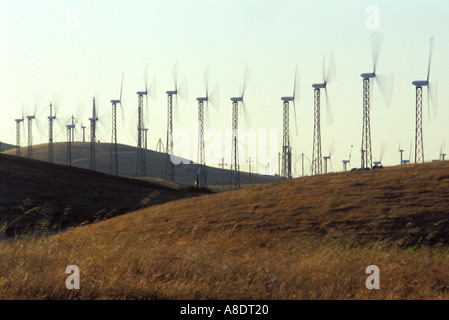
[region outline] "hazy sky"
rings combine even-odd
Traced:
[[[414,138],[415,116],[415,88],[410,82],[426,79],[430,37],[435,36],[431,81],[438,80],[438,115],[429,121],[425,88],[423,123],[424,149],[426,162],[438,157],[443,140],[445,152],[448,141],[449,99],[447,71],[449,67],[449,25],[447,18],[449,3],[441,1],[341,1],[319,0],[308,1],[226,0],[143,0],[73,1],[47,0],[0,0],[0,141],[15,144],[15,119],[21,117],[23,104],[27,115],[33,113],[35,92],[42,96],[38,110],[39,130],[34,129],[34,143],[47,142],[47,121],[49,101],[57,101],[62,125],[73,112],[86,126],[91,112],[91,101],[94,94],[99,102],[101,123],[97,137],[102,141],[111,141],[111,100],[119,97],[121,76],[124,71],[123,105],[125,112],[123,127],[119,110],[119,142],[136,146],[137,98],[136,92],[143,89],[143,70],[148,63],[150,81],[156,78],[155,91],[146,110],[150,149],[154,149],[160,137],[165,144],[167,98],[165,91],[174,89],[172,70],[177,61],[179,79],[188,78],[187,95],[178,101],[179,121],[174,121],[174,129],[185,133],[183,155],[196,160],[197,138],[194,133],[194,122],[197,117],[196,97],[204,95],[203,72],[209,65],[211,85],[219,83],[219,109],[210,108],[210,128],[221,134],[221,141],[206,141],[206,147],[221,149],[206,159],[207,164],[216,165],[223,157],[230,163],[231,97],[239,95],[245,66],[249,68],[251,76],[245,96],[246,106],[251,116],[251,127],[257,134],[256,148],[242,140],[241,169],[247,170],[247,157],[258,158],[257,170],[263,173],[268,160],[271,173],[277,172],[277,154],[267,154],[264,160],[256,154],[266,149],[262,140],[270,138],[270,129],[277,133],[276,151],[282,143],[282,96],[292,94],[295,65],[300,71],[299,96],[297,103],[298,136],[295,134],[293,110],[291,110],[291,136],[296,176],[301,173],[298,158],[302,152],[311,160],[313,133],[313,83],[320,82],[323,56],[333,51],[336,64],[336,78],[327,88],[335,121],[330,125],[327,120],[326,104],[323,93],[321,118],[323,155],[334,145],[332,166],[334,171],[342,170],[341,160],[347,159],[353,144],[351,167],[359,167],[362,124],[362,72],[372,72],[370,34],[376,31],[384,36],[378,67],[378,74],[394,74],[394,88],[391,106],[387,108],[376,85],[373,90],[371,109],[373,157],[378,160],[382,146],[386,146],[383,161],[384,165],[399,164],[399,142],[407,159]],[[57,141],[65,141],[65,132],[58,129]],[[245,129],[245,122],[241,119],[240,128]],[[22,137],[22,145],[26,145],[26,137]],[[247,150],[258,150],[248,155]]]

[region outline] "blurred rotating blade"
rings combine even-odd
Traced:
[[[205,126],[208,128],[210,128],[209,110],[209,103],[207,100],[206,103],[204,113]]]
[[[245,67],[243,81],[241,95],[242,99],[243,98],[245,93],[251,76],[250,73],[249,69],[247,65],[245,65]]]
[[[206,97],[209,97],[209,65],[205,70],[203,76],[203,81],[205,89]]]
[[[392,97],[394,84],[394,78],[392,74],[386,75],[381,74],[383,75],[376,75],[375,77],[375,81],[379,87],[379,89],[386,105],[387,105],[388,108],[391,104]]]
[[[242,110],[245,123],[247,129],[249,129],[251,125],[251,119],[246,106],[244,102],[245,101],[242,101],[241,110]]]
[[[122,97],[123,88],[124,72],[122,74],[121,88],[120,91],[120,97],[119,102],[121,111],[122,125],[124,125],[124,111]]]
[[[432,105],[433,115],[436,119],[438,104],[438,83],[437,81],[433,81],[433,82],[428,84],[428,89],[427,87],[428,95],[429,97],[430,95],[430,102]]]
[[[375,75],[377,68],[377,66],[380,54],[380,50],[382,45],[383,40],[383,36],[380,32],[375,32],[371,34],[370,38],[371,42],[371,46],[373,63],[373,72]]]
[[[328,95],[327,87],[325,87],[326,104],[327,116],[327,121],[329,125],[333,125],[332,124],[334,120]]]
[[[429,50],[429,54],[428,69],[427,78],[427,82],[429,82],[430,76],[431,63],[433,54],[434,38],[435,37],[431,37],[430,39]]]
[[[295,132],[297,136],[298,134],[297,121],[296,108],[296,104],[294,99],[293,102],[293,108],[294,112],[295,128]]]
[[[332,50],[330,56],[329,60],[328,71],[324,82],[325,82],[326,85],[331,82],[335,80],[336,76],[335,58],[334,57],[333,51]]]

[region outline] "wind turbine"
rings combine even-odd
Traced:
[[[293,108],[295,120],[295,124],[296,136],[298,133],[297,127],[296,108],[296,103],[295,105],[297,87],[299,82],[298,79],[298,69],[296,65],[294,81],[293,90],[292,96],[280,97],[283,102],[283,135],[282,158],[282,168],[281,179],[292,179],[292,162],[290,140],[290,132],[289,125],[290,121],[289,114],[290,106],[289,108],[290,102],[293,102]]]
[[[386,147],[386,143],[383,141],[381,142],[380,155],[379,161],[374,161],[374,165],[373,168],[379,168],[383,167],[382,162],[383,156],[385,152]]]
[[[21,156],[21,133],[20,128],[22,123],[23,130],[25,130],[24,123],[24,110],[23,112],[24,107],[22,104],[22,118],[16,119],[15,118],[16,126],[16,156],[19,157]]]
[[[145,90],[137,92],[138,98],[138,130],[137,153],[137,158],[136,177],[146,177],[146,151],[144,148],[145,137],[144,114],[144,107],[143,96],[145,96],[146,104],[148,108],[148,64],[145,68],[143,78],[144,76],[144,80]]]
[[[411,82],[416,88],[416,112],[415,135],[415,163],[424,162],[423,139],[422,124],[422,93],[423,87],[427,87],[427,91],[428,95],[427,97],[428,103],[429,117],[430,119],[430,99],[432,98],[432,103],[435,109],[436,105],[436,101],[431,94],[430,77],[430,72],[433,49],[434,39],[435,38],[431,37],[429,47],[429,56],[427,78],[426,80],[420,80]]]
[[[33,120],[36,120],[36,114],[38,107],[40,104],[40,96],[36,94],[34,98],[34,105],[33,114],[27,116],[28,124],[28,141],[27,156],[29,159],[33,159],[33,135],[32,128]]]
[[[399,145],[398,150],[400,154],[400,165],[404,164],[403,163],[403,154],[404,150],[402,148],[401,150],[400,142]]]
[[[53,131],[53,124],[56,119],[56,109],[55,112],[54,116],[53,114],[53,105],[51,101],[49,106],[50,110],[50,113],[48,117],[48,126],[49,124],[48,131],[49,140],[48,145],[48,162],[53,163],[54,163],[54,150]]]
[[[351,148],[348,160],[342,160],[343,166],[343,170],[344,172],[347,171],[347,167],[348,163],[350,166],[350,163],[352,152],[353,145],[351,145]]]
[[[409,157],[408,159],[404,159],[402,160],[401,158],[401,165],[404,164],[409,164],[411,159],[412,143],[411,141],[409,151]]]
[[[333,120],[328,96],[327,87],[328,83],[334,80],[335,76],[335,65],[333,53],[331,53],[327,74],[325,72],[325,60],[323,57],[323,62],[322,75],[323,83],[316,83],[311,86],[314,88],[314,127],[313,142],[312,165],[312,175],[322,174],[322,162],[321,139],[321,128],[320,103],[321,89],[325,89],[326,103],[328,115],[327,119],[329,124],[331,124]]]
[[[93,117],[89,118],[90,124],[90,162],[89,160],[90,166],[90,170],[96,170],[96,128],[98,120],[98,110],[96,107],[96,101],[94,96],[93,98],[92,116]]]
[[[327,174],[328,172],[327,167],[328,169],[327,163],[329,159],[331,169],[332,171],[332,163],[331,159],[334,149],[334,145],[332,142],[332,144],[329,148],[329,152],[327,156],[323,156],[324,164],[324,174]]]
[[[372,157],[371,134],[370,109],[371,104],[370,97],[370,91],[371,79],[375,79],[386,103],[388,107],[390,105],[392,93],[392,77],[379,76],[376,72],[383,37],[381,33],[375,32],[370,35],[373,64],[373,71],[369,73],[362,73],[361,76],[363,79],[363,116],[362,135],[361,158],[361,168],[371,168],[373,164]],[[388,79],[390,82],[386,82]]]
[[[165,176],[165,180],[175,181],[175,177],[174,164],[171,160],[171,157],[174,156],[173,135],[173,96],[175,96],[175,108],[177,108],[178,96],[183,96],[184,92],[178,88],[177,64],[177,62],[174,67],[172,72],[172,76],[174,81],[175,89],[173,90],[166,91],[167,97],[167,130],[166,153]],[[177,115],[177,109],[176,113]]]
[[[120,99],[116,100],[111,100],[112,108],[112,139],[111,143],[110,164],[110,174],[113,174],[118,175],[118,152],[117,143],[116,112],[116,108],[117,104],[120,104],[122,117],[122,122],[123,120],[123,112],[122,95],[123,83],[124,73],[122,73],[121,87],[120,92]]]
[[[211,95],[209,91],[209,67],[207,67],[205,71],[203,76],[203,80],[205,88],[205,97],[199,97],[196,99],[198,102],[198,150],[197,165],[198,179],[199,187],[207,187],[207,176],[206,165],[205,152],[204,129],[204,119],[206,114],[206,121],[208,122],[209,116],[208,118],[209,102],[213,105],[216,105],[218,99],[211,99]],[[215,92],[219,93],[218,92],[218,87]],[[204,104],[206,104],[206,109],[204,105]]]
[[[238,107],[240,102],[242,106],[241,110],[243,111],[244,117],[248,127],[249,116],[248,116],[244,101],[244,96],[249,78],[249,71],[247,67],[246,67],[243,80],[243,83],[240,96],[231,98],[232,104],[232,142],[231,165],[230,188],[240,189],[240,177],[238,153]]]

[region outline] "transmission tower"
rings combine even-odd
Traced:
[[[66,125],[67,131],[67,139],[66,158],[66,165],[71,166],[72,166],[72,154],[71,150],[72,144],[73,134],[75,126],[74,124],[68,124],[70,125]]]
[[[120,95],[120,99],[118,100],[111,100],[112,108],[112,132],[110,160],[110,169],[109,173],[112,175],[113,174],[118,175],[118,154],[117,135],[116,118],[117,104],[120,104],[121,108],[123,108],[122,101],[122,97],[123,81],[124,75],[122,72],[122,77]],[[122,111],[122,120],[123,118],[123,109]]]
[[[32,122],[35,118],[34,114],[33,116],[27,116],[28,122],[28,141],[27,156],[29,159],[33,159],[33,145],[32,126]]]
[[[290,145],[289,124],[289,101],[286,97],[283,101],[283,135],[282,158],[282,173],[281,175],[282,179],[291,179],[292,175],[291,168],[292,168],[291,161],[291,149]]]
[[[54,153],[53,134],[53,123],[56,118],[57,117],[53,115],[53,106],[51,102],[50,103],[50,114],[48,118],[49,124],[48,135],[49,135],[48,154],[48,162],[53,163],[54,163]]]
[[[146,158],[145,160],[146,153],[144,149],[144,144],[145,138],[144,133],[145,133],[144,129],[143,116],[143,95],[147,96],[147,91],[137,91],[138,97],[138,132],[137,155],[137,162],[136,177],[146,177]]]
[[[361,161],[361,168],[372,168],[372,153],[371,140],[370,117],[370,77],[363,77],[363,118],[362,139],[362,143],[361,152],[362,156]]]
[[[197,98],[198,104],[198,148],[197,163],[198,169],[197,171],[199,175],[199,186],[203,187],[207,187],[207,176],[205,158],[205,152],[204,129],[204,102],[208,100],[206,96],[205,98]]]
[[[243,100],[240,98],[231,98],[232,104],[232,144],[231,163],[230,186],[230,188],[239,189],[241,188],[240,181],[239,157],[238,144],[238,102]]]
[[[292,158],[290,142],[290,130],[289,128],[290,118],[289,114],[290,102],[293,102],[293,108],[295,119],[295,126],[296,134],[298,134],[297,128],[296,115],[296,108],[295,97],[297,89],[298,79],[298,69],[296,66],[293,91],[293,95],[289,97],[280,97],[283,102],[283,134],[282,157],[282,170],[281,179],[292,179]]]
[[[16,156],[20,157],[21,155],[21,130],[20,132],[21,122],[22,124],[24,120],[23,116],[21,119],[15,119],[16,123]]]
[[[318,87],[314,89],[314,126],[313,143],[312,166],[312,175],[322,174],[322,160],[321,139],[320,116],[320,88]]]
[[[177,95],[177,90],[173,91],[166,91],[168,99],[167,104],[167,129],[166,152],[165,176],[165,180],[175,181],[175,177],[174,164],[171,160],[171,155],[174,155],[173,142],[173,95]]]
[[[93,117],[89,118],[90,124],[90,170],[96,170],[96,148],[95,150],[96,142],[96,124],[98,120],[98,116],[96,111],[95,98],[94,96],[93,101],[93,111],[92,116]]]

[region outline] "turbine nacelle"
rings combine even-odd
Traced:
[[[233,102],[243,102],[243,97],[232,97],[230,100]]]
[[[171,91],[166,91],[166,94],[171,95],[176,95],[178,93],[177,90],[173,90]]]
[[[16,122],[21,122],[25,119],[22,118],[20,119],[15,119]]]
[[[375,73],[363,73],[362,72],[361,77],[365,79],[374,78],[376,77]]]
[[[317,84],[312,84],[312,87],[315,89],[325,89],[326,87],[326,83],[315,83]]]
[[[121,100],[111,100],[111,103],[115,105],[118,104],[122,103],[121,102]]]
[[[281,100],[284,102],[290,102],[294,100],[294,97],[281,97]]]
[[[56,116],[50,116],[46,118],[50,119],[48,120],[56,120]]]
[[[199,97],[195,99],[199,102],[207,102],[208,101],[208,97]]]
[[[27,116],[27,119],[31,120],[35,119],[35,116]]]
[[[430,83],[426,80],[422,80],[420,81],[413,81],[412,84],[417,87],[419,87],[428,86],[429,84]]]
[[[74,124],[70,124],[65,126],[69,129],[74,129],[75,127],[75,125]]]
[[[138,90],[137,95],[142,96],[146,95],[149,93],[146,91],[139,91]]]

